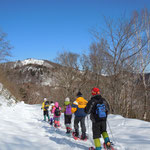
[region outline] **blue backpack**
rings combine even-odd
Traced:
[[[99,117],[100,118],[106,118],[107,114],[106,116],[106,106],[103,104],[97,104],[96,107],[97,105],[96,112],[96,113]]]

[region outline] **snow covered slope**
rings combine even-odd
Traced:
[[[87,133],[89,134],[89,138],[87,142],[81,141],[76,141],[72,138],[65,135],[65,128],[62,114],[61,119],[61,129],[56,129],[52,127],[46,122],[42,121],[43,119],[41,107],[40,105],[28,105],[21,102],[17,104],[14,104],[10,107],[6,106],[4,97],[0,97],[0,101],[3,105],[0,106],[0,150],[88,150],[88,147],[93,145],[91,126],[91,122],[87,117],[86,119]],[[108,120],[108,132],[112,141],[116,144],[116,149],[121,150],[150,150],[150,123],[139,120],[133,119],[126,119],[121,116],[117,115],[109,115]],[[103,139],[100,140],[103,142]]]

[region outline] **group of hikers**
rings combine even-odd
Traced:
[[[109,110],[109,106],[107,101],[101,96],[99,88],[94,87],[91,91],[92,96],[90,100],[89,101],[85,100],[81,92],[80,91],[77,93],[77,97],[75,101],[71,104],[70,99],[69,97],[66,98],[64,104],[64,110],[61,109],[58,102],[55,102],[55,104],[52,100],[49,105],[49,101],[45,98],[44,97],[44,101],[42,104],[43,113],[44,117],[44,121],[46,121],[47,116],[49,121],[52,126],[54,122],[54,127],[60,127],[60,120],[61,112],[64,112],[64,122],[66,129],[66,134],[70,134],[72,130],[71,126],[72,114],[74,114],[74,132],[72,132],[74,139],[78,139],[79,137],[79,122],[80,124],[82,133],[80,139],[82,140],[86,140],[87,138],[86,132],[85,117],[89,114],[90,114],[90,118],[92,122],[92,129],[94,142],[95,146],[95,150],[101,150],[102,148],[100,140],[101,135],[103,136],[106,146],[109,147],[111,146],[110,140],[106,129],[107,125],[106,123],[107,117]]]

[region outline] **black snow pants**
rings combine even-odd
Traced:
[[[64,118],[65,124],[71,124],[72,115],[67,115],[65,114],[64,116],[65,120]]]
[[[86,133],[85,119],[85,115],[84,117],[79,117],[75,116],[74,123],[74,128],[76,133],[79,134],[79,121],[80,123],[82,134],[83,135],[87,134]]]
[[[95,139],[100,138],[102,133],[105,132],[106,132],[106,128],[107,126],[106,121],[99,121],[101,122],[92,123],[93,139]]]

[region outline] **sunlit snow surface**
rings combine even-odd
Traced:
[[[12,104],[11,108],[6,104],[6,100],[2,97],[0,97],[0,104],[2,104],[0,107],[0,150],[88,150],[88,147],[93,145],[91,126],[91,121],[86,116],[86,121],[87,133],[89,137],[88,142],[80,141],[76,141],[71,137],[66,136],[65,132],[65,128],[63,118],[64,120],[63,114],[61,117],[61,129],[56,129],[48,124],[48,122],[43,122],[43,113],[40,105],[28,105],[21,102],[17,104]],[[150,123],[139,120],[133,119],[126,119],[121,116],[117,115],[109,115],[108,120],[108,132],[110,136],[111,141],[115,143],[115,148],[118,150],[150,150]],[[101,143],[103,143],[103,139],[101,139]],[[73,128],[73,122],[72,125]]]

